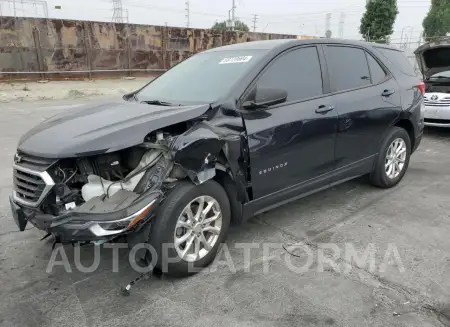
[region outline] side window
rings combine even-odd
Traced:
[[[277,58],[268,68],[257,82],[257,87],[265,87],[282,88],[288,92],[287,102],[305,99],[323,94],[321,69],[318,54],[316,47],[307,47],[290,51]]]
[[[356,48],[340,46],[326,46],[325,49],[326,53],[326,57],[332,85],[332,89],[335,91],[339,91],[357,88],[371,84],[368,64],[364,50]]]
[[[387,48],[375,47],[384,57],[401,70],[404,74],[412,76],[416,76],[416,73],[413,66],[408,58],[403,51],[392,49]]]
[[[382,67],[379,64],[369,53],[366,53],[371,75],[372,84],[377,84],[381,82],[386,78],[386,74]]]

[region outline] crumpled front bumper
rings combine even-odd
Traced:
[[[72,211],[59,216],[55,216],[42,213],[36,209],[23,206],[17,203],[10,196],[10,204],[13,217],[18,227],[21,231],[25,230],[28,221],[37,228],[57,236],[61,241],[74,242],[105,241],[140,230],[155,214],[162,196],[162,192],[155,192],[140,199],[124,209],[113,212],[101,213],[92,213]]]

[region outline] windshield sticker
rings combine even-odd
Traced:
[[[225,58],[218,64],[224,64],[241,63],[245,63],[250,61],[252,57],[253,56],[238,56],[236,57]]]

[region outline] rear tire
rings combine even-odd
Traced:
[[[230,202],[223,187],[212,179],[202,184],[196,185],[187,181],[182,181],[171,190],[159,209],[150,234],[149,243],[155,250],[157,258],[155,267],[168,275],[180,277],[190,275],[209,265],[214,259],[221,243],[226,239],[230,222]],[[203,205],[201,213],[197,212],[200,205]],[[207,213],[201,218],[203,212]],[[210,205],[210,211],[206,211]]]
[[[411,152],[411,141],[408,132],[401,127],[393,126],[388,132],[381,145],[375,166],[370,176],[371,184],[377,187],[384,188],[390,188],[398,184],[405,174],[409,165],[409,163]]]

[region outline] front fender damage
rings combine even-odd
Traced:
[[[214,178],[224,186],[232,203],[236,203],[236,212],[240,212],[239,208],[248,198],[246,191],[247,181],[246,168],[249,164],[244,159],[243,148],[244,137],[241,131],[225,127],[214,126],[210,121],[203,120],[183,125],[173,125],[150,133],[139,146],[123,150],[119,153],[104,154],[88,158],[58,162],[51,173],[60,172],[61,178],[41,208],[20,208],[22,214],[38,228],[54,234],[57,238],[69,242],[85,241],[104,242],[124,235],[132,243],[143,241],[148,237],[151,221],[157,214],[157,208],[165,199],[167,194],[180,180],[189,179],[195,184],[201,184]],[[149,209],[140,213],[147,205]]]
[[[220,153],[225,143],[225,141],[212,129],[215,128],[202,121],[184,133],[174,138],[170,148],[171,153],[174,164],[183,170],[193,183],[200,184],[215,177],[216,171],[215,167]]]

